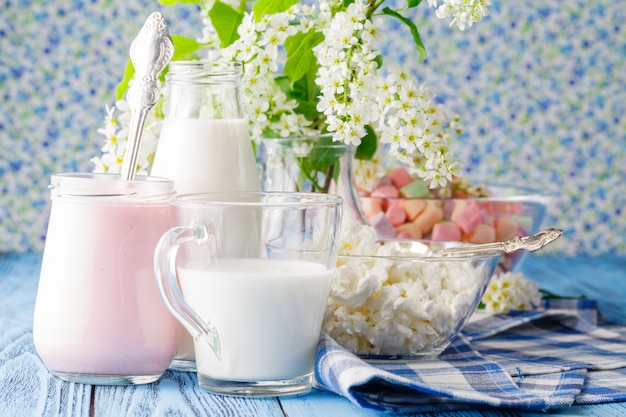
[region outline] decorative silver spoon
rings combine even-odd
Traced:
[[[121,172],[121,179],[129,181],[134,179],[144,126],[146,118],[151,108],[156,104],[160,97],[160,93],[157,84],[157,76],[169,62],[174,52],[174,47],[164,18],[160,12],[153,12],[148,18],[139,33],[130,46],[130,57],[135,69],[135,79],[128,90],[127,99],[131,112],[130,126],[126,151]]]
[[[533,235],[522,237],[517,237],[501,242],[455,247],[438,250],[434,254],[438,256],[453,256],[471,254],[481,254],[496,253],[500,252],[509,253],[519,250],[535,251],[540,249],[560,237],[563,231],[559,229],[549,228],[541,231]]]

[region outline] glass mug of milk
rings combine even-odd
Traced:
[[[184,225],[173,228],[163,235],[155,252],[155,276],[165,304],[194,338],[197,372],[200,385],[210,392],[226,395],[261,397],[302,393],[311,389],[316,349],[337,255],[337,236],[341,220],[341,197],[326,194],[270,192],[242,192],[238,193],[212,193],[181,195],[172,200],[177,223]]]
[[[163,304],[154,281],[153,254],[160,237],[172,226],[172,208],[169,202],[175,193],[173,180],[138,176],[134,181],[122,181],[118,175],[78,173],[53,175],[50,184],[52,204],[34,313],[33,330],[34,345],[44,364],[57,376],[66,381],[103,385],[127,385],[154,382],[168,368],[176,352],[179,325]]]

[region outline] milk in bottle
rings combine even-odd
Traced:
[[[165,87],[166,103],[165,116],[150,175],[174,179],[177,194],[183,194],[228,191],[260,191],[260,179],[240,97],[242,68],[240,63],[218,61],[196,60],[194,61],[171,61]],[[182,337],[177,355],[172,365],[174,369],[191,370],[195,368],[193,344],[189,335],[181,328]],[[229,233],[240,235],[243,242],[256,232],[255,226],[244,221],[234,223]],[[232,257],[246,256],[233,248]]]

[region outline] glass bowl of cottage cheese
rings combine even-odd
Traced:
[[[327,305],[322,330],[345,348],[367,360],[408,360],[436,357],[452,342],[477,307],[498,263],[499,254],[472,254],[455,257],[449,256],[437,256],[436,251],[442,248],[469,244],[457,242],[416,240],[404,241],[398,240],[382,242],[377,240],[376,233],[371,227],[357,224],[346,216],[340,239],[340,251]]]

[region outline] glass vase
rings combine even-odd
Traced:
[[[343,200],[343,207],[351,213],[357,221],[363,224],[368,224],[361,207],[355,184],[353,165],[355,147],[338,142],[334,142],[330,133],[315,136],[280,138],[263,138],[260,143],[259,156],[262,174],[261,186],[264,191],[291,191],[327,193],[341,196]]]

